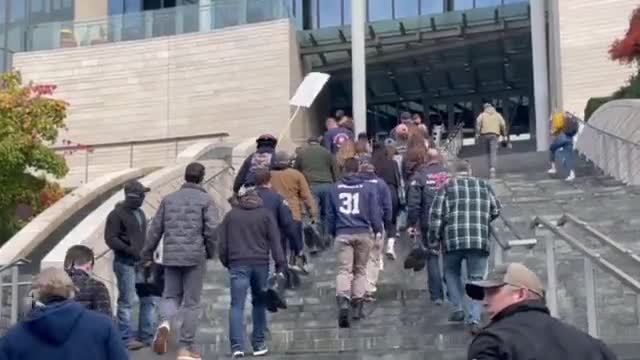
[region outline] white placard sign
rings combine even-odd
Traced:
[[[330,75],[328,74],[316,72],[312,72],[307,75],[297,89],[295,95],[290,100],[290,105],[308,108],[312,105],[315,99],[329,79]]]

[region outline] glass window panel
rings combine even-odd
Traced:
[[[143,7],[142,6],[142,0],[124,0],[124,13],[137,12],[138,12],[142,11]]]
[[[20,25],[12,25],[9,29],[7,36],[7,49],[8,49],[14,52],[22,51],[26,50],[24,48],[24,26]]]
[[[162,8],[162,1],[160,0],[144,0],[143,3],[143,10],[154,10]]]
[[[6,22],[6,1],[8,0],[0,0],[0,24],[5,24]]]
[[[341,11],[341,7],[342,3],[341,0],[319,0],[319,27],[324,27],[339,26],[342,24]]]
[[[23,0],[12,0],[10,4],[9,22],[14,22],[24,20],[26,12],[26,5],[27,3]]]
[[[395,10],[395,19],[406,17],[410,17],[419,15],[418,10],[419,12],[419,5],[418,7],[419,0],[397,0],[394,2]]]
[[[472,9],[474,4],[473,5],[473,0],[454,0],[454,10],[461,10]]]
[[[247,23],[255,23],[265,21],[272,20],[276,18],[275,9],[273,5],[270,1],[258,0],[247,0]]]
[[[229,2],[214,2],[212,10],[212,24],[215,29],[222,28],[237,25],[240,23],[240,8],[239,3]]]
[[[344,24],[346,25],[351,24],[351,19],[352,15],[351,8],[351,1],[347,0],[345,0],[344,3],[344,13],[343,11],[344,17]]]
[[[381,20],[392,19],[393,17],[392,1],[386,0],[368,0],[368,9],[369,21],[374,21]]]
[[[422,15],[436,14],[443,13],[444,11],[444,0],[421,0],[421,6],[420,10]]]
[[[108,11],[109,15],[118,15],[124,13],[124,0],[110,0],[108,4]],[[39,1],[37,0],[32,0],[35,1]]]
[[[487,7],[501,5],[501,0],[476,0],[475,5],[476,8]]]
[[[506,4],[520,3],[524,2],[528,2],[528,0],[503,0],[503,3]]]

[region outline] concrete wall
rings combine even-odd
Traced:
[[[630,67],[623,66],[609,59],[608,50],[614,39],[622,37],[628,27],[631,13],[639,4],[638,0],[556,0],[558,4],[560,33],[562,84],[562,92],[564,100],[564,108],[582,115],[589,97],[608,96],[624,84],[634,70]]]
[[[279,134],[291,113],[288,100],[303,77],[295,39],[295,31],[287,19],[255,24],[245,25],[208,32],[78,48],[15,54],[14,65],[23,73],[25,80],[58,84],[57,96],[69,102],[68,133],[63,137],[77,143],[88,144],[174,137],[229,131],[234,141],[256,136],[266,132]],[[109,148],[104,154],[92,153],[90,177],[129,165],[129,150]],[[154,145],[152,150],[136,153],[135,166],[148,166],[145,156],[153,157],[152,165],[172,162],[175,156],[175,144],[171,143],[165,147]],[[67,157],[78,182],[83,180],[84,154],[80,152]],[[301,117],[296,123],[291,139],[307,137],[307,118]]]

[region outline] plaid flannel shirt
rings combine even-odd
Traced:
[[[431,248],[442,248],[447,252],[458,250],[468,250],[475,249],[489,252],[490,223],[500,215],[501,204],[494,193],[489,183],[481,179],[473,177],[454,177],[442,188],[438,192],[432,204],[429,216],[429,230],[427,236],[427,246]]]

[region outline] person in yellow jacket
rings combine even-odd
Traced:
[[[500,136],[506,136],[506,124],[504,119],[501,114],[497,112],[493,105],[486,103],[484,106],[484,110],[478,117],[476,121],[476,136],[480,138],[486,147],[488,156],[490,178],[494,178],[496,173],[498,141]]]

